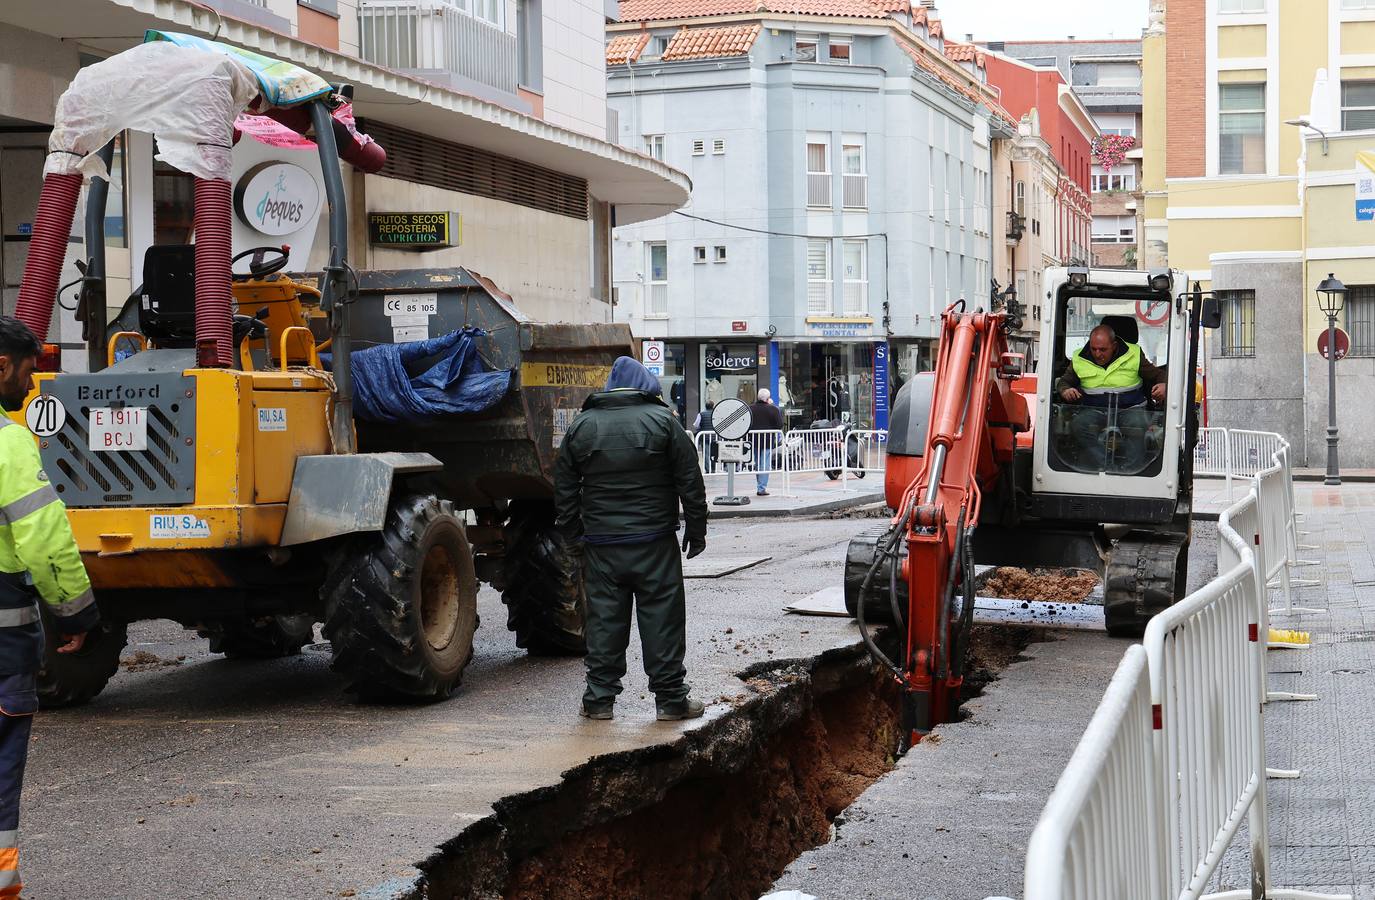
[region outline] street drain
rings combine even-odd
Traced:
[[[667,744],[598,757],[566,773],[560,784],[500,800],[493,815],[471,826],[419,867],[426,875],[412,898],[622,898],[649,897],[754,898],[765,892],[799,854],[830,839],[833,819],[894,765],[899,741],[898,689],[892,679],[879,673],[858,645],[803,661],[769,661],[741,674],[753,694],[733,710]],[[975,629],[969,696],[976,696],[1003,666],[1016,659],[1032,635],[1029,629]]]

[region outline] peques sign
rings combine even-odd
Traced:
[[[239,181],[234,191],[234,208],[241,221],[254,230],[264,235],[281,236],[295,233],[313,221],[320,207],[320,193],[314,177],[303,168],[289,163],[267,162],[249,169]]]

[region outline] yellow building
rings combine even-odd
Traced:
[[[1321,466],[1325,459],[1327,393],[1326,364],[1316,353],[1316,336],[1327,327],[1313,290],[1330,271],[1352,289],[1338,323],[1351,337],[1351,354],[1337,365],[1341,461],[1346,466],[1375,467],[1375,424],[1362,414],[1375,385],[1375,225],[1375,192],[1365,216],[1357,213],[1357,183],[1375,174],[1357,161],[1359,151],[1375,151],[1375,0],[1153,0],[1143,47],[1146,265],[1171,264],[1224,299],[1225,325],[1211,336],[1207,354],[1210,424],[1280,431],[1298,449],[1299,463]]]

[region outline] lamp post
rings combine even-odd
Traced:
[[[1326,476],[1323,482],[1327,485],[1341,485],[1338,463],[1338,431],[1336,423],[1336,393],[1335,364],[1337,356],[1336,329],[1336,318],[1342,311],[1347,288],[1329,272],[1328,277],[1320,283],[1316,289],[1319,307],[1327,318],[1327,350],[1329,385],[1329,418],[1327,430],[1327,443],[1328,447]]]

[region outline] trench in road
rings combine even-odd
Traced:
[[[874,666],[860,644],[807,660],[770,661],[740,673],[750,691],[732,710],[668,744],[598,757],[566,773],[560,784],[505,798],[496,804],[494,814],[466,829],[420,866],[426,877],[410,898],[564,898],[701,897],[752,900],[768,889],[797,855],[832,838],[832,820],[894,765],[900,736],[897,685]],[[975,696],[1034,638],[1032,629],[975,627],[964,700]]]

